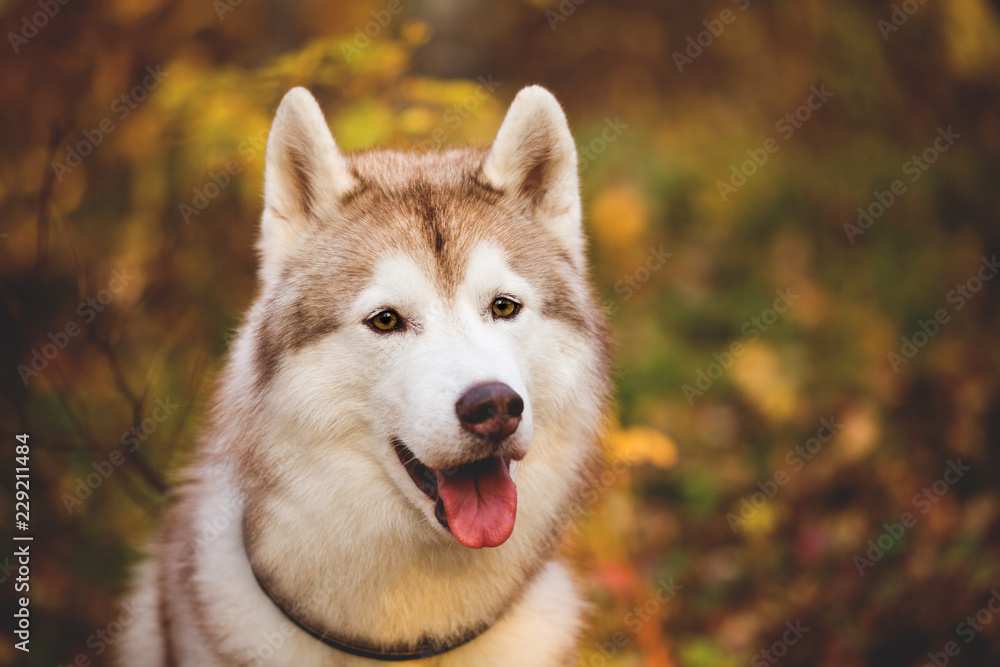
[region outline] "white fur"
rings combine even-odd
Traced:
[[[315,205],[320,212],[329,210],[338,197],[350,189],[354,182],[330,132],[321,110],[310,93],[303,88],[294,88],[286,94],[278,108],[266,146],[265,185],[265,208],[263,213],[259,246],[261,253],[260,277],[265,284],[272,284],[276,281],[282,260],[291,252],[317,212],[304,209],[300,198],[294,195],[296,174],[291,163],[296,160],[313,179]]]
[[[514,191],[520,189],[529,173],[543,162],[548,163],[544,181],[540,184],[544,195],[538,205],[541,210],[541,217],[569,251],[579,267],[585,265],[585,241],[580,223],[581,213],[576,148],[564,114],[558,102],[550,92],[539,86],[530,86],[521,90],[512,103],[499,131],[484,169],[486,176],[502,188]]]
[[[299,667],[307,665],[340,666],[376,665],[381,663],[347,655],[331,649],[294,627],[264,595],[256,584],[243,553],[238,521],[228,521],[224,530],[198,553],[195,576],[212,594],[206,600],[209,619],[237,619],[238,634],[230,635],[223,649],[225,655],[246,662],[228,663],[221,660],[209,649],[203,623],[182,599],[176,600],[172,609],[177,631],[187,639],[176,647],[178,664],[202,667],[228,667],[235,664]],[[489,630],[471,643],[435,658],[409,662],[405,664],[474,667],[518,667],[526,665],[568,665],[580,627],[584,605],[565,567],[557,562],[548,562],[519,601]],[[126,650],[121,656],[122,665],[158,665],[163,655],[151,628],[136,626],[126,639]],[[218,495],[205,499],[199,521],[209,523],[226,515],[223,485]],[[367,549],[353,555],[357,558],[374,561],[387,555],[382,549]],[[191,554],[176,550],[166,554],[183,562],[191,558]],[[149,595],[151,579],[146,576],[141,595]],[[257,655],[261,661],[253,662],[249,657]],[[195,525],[196,535],[205,526]],[[429,608],[424,613],[434,614],[434,608]],[[379,581],[376,574],[370,582]]]
[[[366,286],[347,306],[346,325],[299,349],[286,352],[263,392],[254,373],[255,337],[270,296],[279,292],[281,271],[313,220],[328,212],[353,181],[312,96],[296,88],[281,103],[269,143],[261,243],[262,293],[236,343],[220,395],[216,430],[202,448],[150,560],[139,569],[136,594],[148,609],[121,640],[120,665],[165,665],[163,617],[178,665],[378,665],[338,652],[293,626],[258,588],[248,559],[288,599],[308,610],[313,621],[340,634],[394,644],[425,636],[445,637],[501,615],[488,631],[465,646],[413,665],[479,666],[570,665],[584,607],[566,568],[551,557],[552,535],[573,505],[603,417],[603,379],[598,370],[598,342],[546,313],[538,286],[516,271],[500,246],[485,241],[472,249],[466,272],[453,293],[443,295],[415,258],[401,252],[381,258]],[[465,389],[488,380],[506,383],[525,400],[522,422],[505,444],[513,454],[519,505],[512,537],[498,548],[474,550],[461,546],[435,519],[433,503],[412,483],[391,446],[391,438],[401,438],[425,465],[444,467],[463,462],[462,433],[453,407]],[[584,265],[575,150],[559,106],[548,92],[533,86],[517,95],[484,169],[497,186],[516,191],[542,161],[548,165],[534,205],[564,251]],[[373,332],[364,321],[386,307],[399,312],[412,328],[387,335]],[[498,295],[516,299],[522,310],[511,321],[492,318],[489,306]],[[254,510],[255,528],[248,545],[242,528],[249,510]],[[588,293],[582,272],[575,272],[574,299]],[[294,190],[303,183],[302,164],[311,199]]]

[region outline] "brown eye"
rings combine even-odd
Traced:
[[[497,297],[492,304],[492,311],[494,315],[499,318],[511,318],[516,314],[519,308],[519,304],[505,297]]]
[[[369,319],[368,322],[376,331],[387,332],[400,328],[401,320],[399,316],[394,311],[388,310],[380,312]]]

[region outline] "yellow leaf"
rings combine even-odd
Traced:
[[[796,407],[796,388],[793,380],[781,366],[778,356],[770,346],[762,342],[746,343],[744,353],[736,358],[731,372],[734,381],[759,409],[771,419],[782,421],[792,416]]]
[[[428,24],[423,21],[408,21],[401,27],[400,35],[405,42],[413,46],[418,46],[423,44],[430,40],[431,36],[431,30]]]
[[[637,426],[615,432],[610,436],[609,441],[612,451],[621,457],[633,463],[640,462],[647,462],[661,468],[671,468],[676,464],[679,455],[676,443],[668,436],[653,428],[645,426]]]
[[[647,229],[649,212],[644,198],[641,193],[635,186],[626,184],[605,189],[598,194],[593,204],[591,217],[594,233],[601,244],[613,249],[619,249],[637,244]]]
[[[972,73],[978,71],[989,72],[990,65],[1000,53],[1000,44],[995,27],[997,16],[990,6],[983,0],[955,0],[942,6],[945,12],[945,41],[946,51],[950,61],[956,68],[965,73]]]
[[[760,536],[770,534],[773,530],[775,526],[777,518],[777,514],[771,503],[766,503],[760,507],[751,516],[747,518],[742,528],[748,534],[754,536]]]

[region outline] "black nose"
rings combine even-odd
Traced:
[[[473,386],[465,392],[456,404],[456,411],[462,426],[466,430],[480,437],[499,442],[511,435],[519,425],[524,406],[522,398],[508,385],[498,382],[490,382]]]

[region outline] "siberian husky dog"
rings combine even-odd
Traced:
[[[561,537],[594,480],[609,393],[609,345],[604,318],[588,284],[575,146],[564,115],[552,94],[534,85],[517,94],[491,147],[419,154],[386,150],[341,155],[315,99],[302,87],[289,91],[279,107],[267,142],[258,293],[220,381],[211,427],[169,505],[163,525],[126,601],[137,613],[117,647],[120,666],[372,666],[382,661],[468,667],[573,665],[585,604],[558,552]]]

